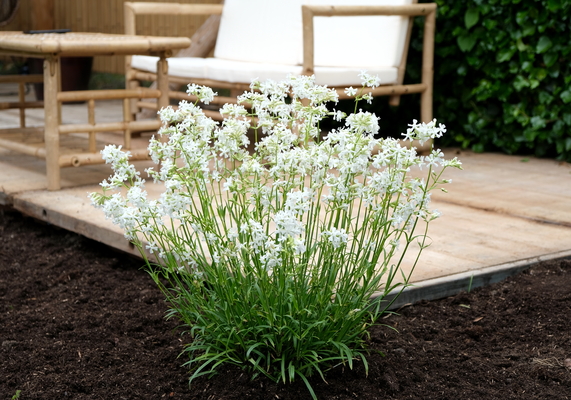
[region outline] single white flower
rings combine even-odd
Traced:
[[[357,89],[356,89],[352,87],[348,87],[350,88],[346,88],[344,91],[347,96],[354,97],[357,93]]]
[[[336,249],[348,242],[348,235],[343,227],[341,230],[334,227],[331,230],[322,232],[321,235],[327,238],[334,248]]]
[[[359,75],[362,81],[363,86],[365,86],[373,88],[378,87],[380,84],[380,78],[377,76],[372,75],[367,73],[367,71],[362,71]]]

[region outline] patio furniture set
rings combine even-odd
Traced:
[[[0,103],[0,109],[20,108],[20,128],[0,129],[0,147],[45,159],[48,190],[60,190],[60,168],[103,163],[97,144],[97,132],[123,131],[123,148],[129,149],[132,132],[151,131],[160,128],[159,120],[137,121],[135,116],[141,108],[157,109],[168,105],[171,100],[196,100],[182,92],[169,90],[169,82],[183,84],[194,83],[224,89],[245,90],[254,78],[280,81],[289,74],[315,75],[316,83],[334,87],[341,98],[347,98],[344,89],[349,86],[360,87],[359,72],[365,70],[381,78],[381,86],[370,90],[373,96],[389,95],[391,105],[398,105],[401,94],[420,93],[421,99],[420,119],[426,122],[432,119],[432,84],[436,4],[416,4],[411,0],[360,0],[358,5],[347,5],[347,0],[226,0],[224,5],[133,2],[125,2],[125,35],[97,33],[46,33],[0,32],[0,54],[44,58],[44,75],[8,75],[0,77],[0,82],[18,82],[20,89],[19,102]],[[221,19],[213,57],[172,57],[175,51],[191,46],[190,38],[142,36],[136,34],[136,17],[146,15],[172,14],[182,16],[194,14],[221,14]],[[61,91],[61,57],[126,55],[126,89],[113,90]],[[425,17],[421,83],[403,84],[413,20],[415,16]],[[123,120],[112,123],[95,123],[94,101],[123,99]],[[68,101],[87,101],[89,122],[85,124],[61,124],[61,104]],[[44,81],[44,102],[26,102],[23,94],[24,84]],[[44,107],[45,121],[43,128],[26,128],[25,108]],[[84,134],[86,145],[82,150],[65,148],[61,136]],[[132,150],[132,160],[148,159],[146,150]],[[157,81],[156,89],[142,87],[140,81]],[[216,103],[236,102],[233,98],[221,96]],[[206,114],[219,119],[218,113],[206,109]],[[143,99],[157,99],[154,104]]]

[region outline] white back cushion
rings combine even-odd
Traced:
[[[408,24],[408,17],[392,16],[356,16],[354,17],[314,17],[314,62],[316,66],[361,67],[386,66],[399,67],[404,47]],[[412,0],[306,0],[307,4],[318,5],[402,5],[411,4]]]
[[[294,65],[301,64],[302,34],[301,10],[302,0],[225,0],[217,40],[214,57],[229,60]]]
[[[301,65],[303,61],[303,50],[301,4],[331,5],[398,5],[411,4],[413,0],[225,0],[214,57],[228,60],[293,65]],[[315,54],[314,60],[315,66],[369,68],[375,66],[395,67],[400,64],[409,18],[396,16],[360,16],[358,17],[314,17]]]

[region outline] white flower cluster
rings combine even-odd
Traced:
[[[399,140],[374,138],[379,130],[378,119],[373,113],[362,111],[348,115],[340,111],[329,111],[327,105],[338,100],[337,91],[314,84],[314,77],[292,76],[281,82],[253,82],[249,91],[238,97],[238,105],[224,105],[220,111],[226,118],[219,124],[207,117],[195,103],[181,102],[177,110],[169,106],[159,112],[164,126],[150,142],[149,152],[158,169],[150,168],[146,171],[155,182],[163,184],[165,189],[158,199],[151,200],[144,188],[144,181],[120,147],[108,146],[102,152],[105,160],[112,165],[114,176],[100,184],[105,192],[91,194],[92,202],[102,208],[108,218],[125,229],[127,237],[142,248],[143,244],[163,262],[175,260],[176,270],[200,272],[204,263],[224,264],[240,269],[254,266],[268,272],[301,264],[310,269],[319,260],[328,259],[328,252],[350,251],[352,259],[372,263],[382,254],[389,243],[398,243],[404,232],[413,230],[418,220],[430,221],[440,214],[429,209],[430,189],[447,181],[439,179],[445,167],[460,167],[459,160],[446,160],[439,149],[426,156],[417,155],[414,147],[402,145]],[[441,136],[446,130],[434,120],[427,124],[414,121],[404,139],[424,141]],[[206,104],[216,95],[211,89],[190,84],[187,91]],[[319,128],[320,121],[329,116],[345,123],[339,128],[324,135]],[[378,78],[362,72],[363,87],[376,87],[380,84]],[[429,170],[427,180],[408,176],[412,168]],[[357,95],[357,89],[347,88],[346,94]],[[356,96],[367,101],[367,96]]]

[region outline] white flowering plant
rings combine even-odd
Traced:
[[[314,83],[314,77],[290,76],[284,81],[252,82],[251,90],[238,97],[237,104],[227,104],[220,109],[224,119],[220,124],[207,117],[197,104],[182,101],[176,110],[169,106],[159,112],[164,125],[148,147],[156,167],[145,171],[165,191],[152,200],[145,189],[145,182],[120,147],[109,146],[101,153],[115,173],[102,183],[103,193],[91,193],[91,198],[142,252],[150,273],[172,307],[167,316],[179,318],[191,338],[185,348],[192,372],[191,379],[213,372],[223,363],[235,364],[249,371],[254,377],[260,374],[285,383],[300,377],[315,398],[307,377],[318,373],[323,379],[327,370],[342,363],[351,367],[356,359],[366,364],[367,330],[391,304],[382,300],[407,286],[419,254],[427,245],[427,224],[440,215],[429,208],[431,191],[447,181],[441,175],[449,167],[462,168],[458,159],[447,160],[439,149],[421,157],[413,147],[395,139],[376,139],[379,119],[369,112],[359,111],[349,115],[328,108],[326,103],[338,101],[336,91]],[[425,142],[446,132],[443,124],[412,122],[404,140]],[[188,92],[207,104],[215,94],[209,88],[190,85]],[[325,134],[319,128],[320,121],[329,116],[345,123],[342,127]],[[418,251],[406,273],[402,266],[405,252]],[[364,87],[378,85],[378,80],[363,72]],[[350,88],[358,101],[368,96]]]

